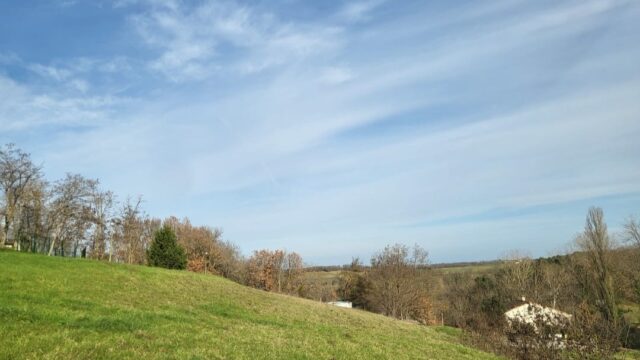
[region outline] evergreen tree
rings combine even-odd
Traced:
[[[155,233],[154,239],[147,252],[148,263],[149,265],[171,269],[186,269],[187,259],[184,249],[177,243],[177,239],[175,233],[168,225],[165,225]]]

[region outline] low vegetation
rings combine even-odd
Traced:
[[[150,267],[121,265],[83,259],[57,258],[0,250],[0,358],[5,359],[239,359],[263,359],[272,358],[295,359],[493,359],[497,357],[461,344],[459,330],[447,327],[425,327],[358,310],[342,309],[309,300],[252,289],[219,277]]]
[[[636,310],[640,300],[640,248],[638,240],[638,223],[632,219],[627,222],[624,233],[615,235],[624,243],[618,245],[607,229],[602,209],[592,207],[588,214],[584,231],[575,239],[573,253],[550,258],[532,259],[518,252],[509,252],[502,261],[488,264],[451,268],[442,267],[432,268],[425,266],[426,261],[416,261],[408,246],[400,245],[388,247],[373,257],[370,266],[363,266],[356,260],[349,266],[338,272],[315,272],[307,277],[332,285],[338,298],[352,301],[355,306],[401,319],[410,319],[427,324],[445,324],[464,329],[474,344],[503,355],[521,359],[589,358],[594,359],[613,358],[623,347],[640,348],[640,323],[637,319]],[[541,319],[533,324],[515,324],[506,322],[505,311],[528,302],[547,309],[556,309],[568,314],[571,320],[561,326],[546,323]],[[335,278],[330,281],[328,274],[334,274]]]

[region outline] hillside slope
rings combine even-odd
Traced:
[[[491,359],[496,357],[458,344],[455,329],[418,326],[362,311],[337,308],[312,301],[255,290],[218,277],[139,266],[125,266],[81,259],[52,258],[43,256],[0,251],[0,358],[65,359],[77,358],[148,359],[172,358],[181,359],[256,359],[267,358],[308,359]]]

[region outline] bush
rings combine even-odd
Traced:
[[[187,259],[184,249],[177,243],[176,233],[167,225],[165,225],[155,233],[154,239],[151,244],[147,252],[148,264],[151,266],[155,266],[170,269],[186,269]]]

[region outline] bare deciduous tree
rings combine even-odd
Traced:
[[[506,288],[507,292],[511,293],[513,297],[518,298],[524,297],[529,298],[534,297],[535,292],[533,288],[532,283],[534,272],[534,263],[530,256],[524,252],[516,250],[508,251],[503,258],[504,265],[503,269],[505,273],[502,280],[503,284]]]
[[[545,293],[544,299],[548,301],[550,300],[550,303],[553,308],[557,307],[560,299],[567,289],[571,279],[567,270],[558,265],[550,265],[548,264],[543,266],[542,271],[542,280]]]
[[[110,191],[102,191],[94,187],[91,197],[91,203],[93,216],[93,220],[95,227],[92,237],[91,250],[91,257],[100,260],[104,258],[107,246],[107,240],[109,236],[109,228],[112,223],[113,216],[112,212],[114,204],[114,194]]]
[[[4,204],[3,213],[4,221],[2,246],[6,245],[10,236],[11,226],[25,190],[30,183],[40,177],[40,168],[34,165],[31,160],[30,155],[15,147],[13,143],[4,146],[0,151],[0,186],[2,187]]]
[[[640,248],[640,221],[638,221],[634,218],[629,218],[627,222],[626,222],[624,226],[624,230],[625,240],[634,245],[638,248]]]
[[[67,174],[65,178],[57,182],[54,186],[52,192],[52,199],[47,209],[47,229],[50,237],[49,256],[53,255],[56,248],[63,256],[65,252],[65,246],[69,242],[73,242],[73,255],[77,251],[81,240],[85,239],[86,232],[90,226],[92,221],[91,196],[98,183],[97,180],[88,179],[78,174]]]
[[[146,260],[146,256],[145,252],[155,233],[160,224],[159,219],[151,220],[143,213],[141,208],[142,198],[138,197],[135,201],[129,198],[122,205],[117,215],[113,220],[113,234],[109,246],[109,262],[114,260],[132,264],[144,264]]]
[[[577,308],[573,325],[575,330],[572,336],[578,344],[586,349],[596,350],[611,354],[620,346],[624,324],[624,319],[620,317],[617,305],[617,297],[614,285],[614,246],[608,233],[602,210],[598,208],[591,208],[588,213],[584,231],[577,237],[576,242],[582,252],[574,254],[574,278],[583,293],[581,306]]]
[[[261,250],[254,253],[247,262],[247,283],[251,286],[269,291],[294,293],[299,280],[302,274],[303,264],[302,258],[296,253],[288,253],[283,250]]]
[[[412,250],[405,245],[397,244],[392,246],[388,246],[381,252],[373,256],[371,260],[371,268],[367,275],[371,285],[371,290],[368,297],[369,303],[383,314],[401,319],[410,319],[419,305],[423,303],[422,298],[426,296],[425,291],[426,287],[423,274],[419,273],[428,263],[428,253],[416,244]]]
[[[611,251],[613,247],[607,229],[602,209],[598,208],[591,208],[588,213],[584,231],[578,238],[577,242],[579,246],[585,253],[588,259],[587,267],[593,289],[592,293],[594,297],[593,301],[599,308],[605,319],[617,325],[618,317],[618,313],[616,309],[616,300],[611,271]]]
[[[32,182],[25,188],[25,192],[23,196],[14,221],[15,227],[15,232],[16,250],[24,249],[23,246],[26,246],[26,250],[33,252],[44,251],[43,240],[46,236],[44,221],[48,196],[47,183],[39,179]]]
[[[290,252],[285,255],[283,263],[282,272],[284,275],[284,288],[287,293],[296,293],[297,288],[300,286],[300,280],[302,276],[304,264],[301,256],[294,252]]]

